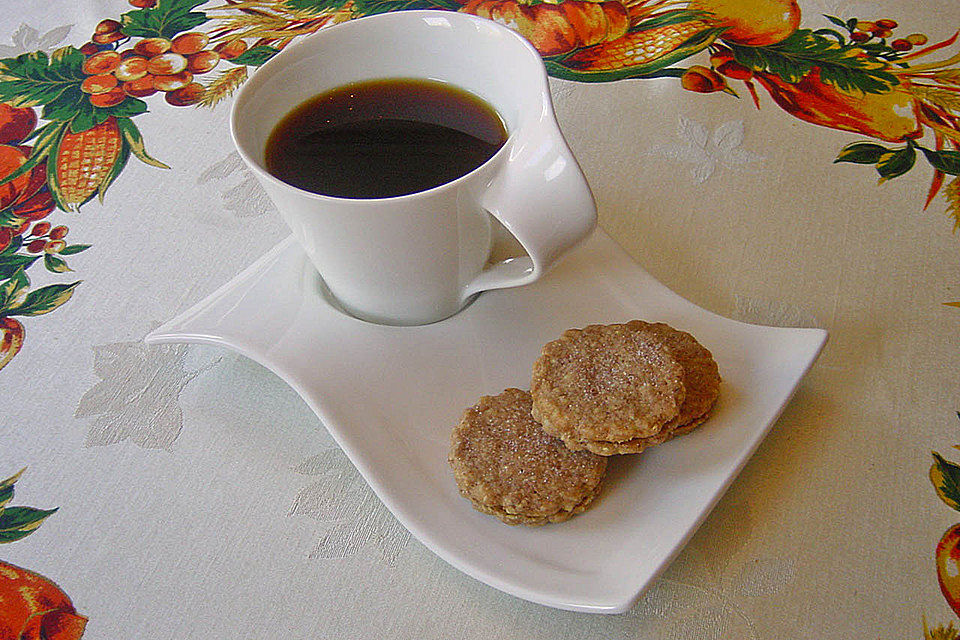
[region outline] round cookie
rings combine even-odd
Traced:
[[[533,403],[532,413],[547,432],[560,438],[573,450],[585,449],[590,442],[619,442],[654,436],[678,417],[686,395],[683,367],[665,344],[661,334],[647,323],[633,321],[625,324],[591,325],[581,329],[570,329],[544,347],[534,365],[531,392]]]
[[[587,508],[598,494],[606,468],[606,458],[585,451],[573,452],[562,441],[545,433],[531,415],[531,398],[528,392],[517,389],[507,389],[498,396],[483,396],[477,404],[466,411],[451,436],[451,450],[448,458],[461,494],[471,500],[475,509],[495,516],[506,523],[535,525],[566,520]]]
[[[586,449],[601,455],[636,453],[691,431],[705,421],[719,394],[720,377],[717,365],[711,353],[690,334],[676,329],[664,323],[647,324],[641,321],[631,321],[626,325],[652,333],[659,338],[661,342],[683,367],[683,379],[686,393],[677,416],[656,434],[623,441],[591,441],[584,443]]]

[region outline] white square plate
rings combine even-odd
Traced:
[[[617,613],[627,610],[692,535],[773,424],[825,343],[827,332],[817,329],[785,329],[742,324],[700,309],[660,285],[599,229],[541,281],[529,286],[485,293],[459,315],[421,328],[372,325],[345,315],[329,303],[319,278],[293,239],[285,240],[212,295],[146,337],[148,343],[197,342],[224,345],[264,365],[290,384],[314,411],[386,506],[415,537],[453,566],[497,589],[543,605],[584,612]],[[484,395],[495,395],[507,387],[529,388],[531,368],[543,345],[571,327],[636,320],[662,321],[692,334],[715,355],[723,381],[720,398],[711,418],[698,430],[638,455],[613,459],[597,506],[567,522],[539,527],[511,527],[478,512],[460,496],[447,462],[449,435],[464,410]]]

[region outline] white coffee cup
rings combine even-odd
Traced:
[[[334,297],[347,312],[362,319],[383,324],[412,325],[431,323],[455,314],[481,291],[527,284],[540,278],[564,252],[586,237],[596,224],[596,206],[587,182],[563,138],[554,115],[545,68],[537,51],[523,37],[492,21],[465,14],[440,11],[400,11],[357,19],[327,28],[286,49],[262,66],[238,93],[231,114],[231,134],[240,154],[265,188]],[[443,185],[409,195],[372,199],[348,199],[315,194],[282,182],[264,169],[264,146],[275,125],[294,108],[318,94],[353,82],[391,78],[419,78],[443,81],[473,93],[494,107],[505,123],[509,138],[493,157],[469,173]],[[494,226],[491,214],[519,241],[527,255],[488,265]]]

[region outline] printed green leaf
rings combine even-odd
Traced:
[[[844,162],[862,164],[876,164],[884,154],[888,154],[891,150],[878,144],[870,143],[853,143],[843,148],[840,152],[834,163]]]
[[[64,260],[57,256],[50,254],[44,254],[44,260],[45,268],[49,271],[56,273],[63,273],[72,271]]]
[[[29,507],[6,507],[0,515],[0,543],[9,543],[20,539],[31,533],[39,527],[45,519],[57,511],[57,509],[46,510]]]
[[[26,469],[25,467],[12,476],[1,482],[0,483],[0,513],[2,513],[4,508],[12,498],[14,494],[14,485],[16,482],[22,475]]]
[[[7,281],[0,285],[0,312],[4,311],[10,308],[18,305],[21,298],[26,295],[29,284],[29,280],[25,273],[25,267],[20,267]]]
[[[0,279],[6,279],[11,278],[20,270],[28,268],[37,260],[39,256],[34,256],[19,254],[8,254],[6,255],[0,255]]]
[[[934,151],[923,148],[921,150],[930,164],[936,169],[945,173],[956,176],[960,175],[960,151]]]
[[[960,466],[946,460],[937,453],[933,451],[934,462],[930,468],[929,477],[939,497],[946,505],[955,510],[960,511]]]
[[[230,60],[234,64],[240,65],[259,66],[263,64],[279,52],[279,49],[265,45],[260,45],[252,48],[246,51],[242,54]]]
[[[909,145],[898,151],[893,151],[883,154],[879,159],[876,166],[877,171],[881,177],[881,183],[905,174],[914,166],[916,159],[916,152],[913,146]]]
[[[64,249],[60,251],[60,255],[70,256],[81,252],[86,250],[93,245],[87,244],[73,244],[71,245],[67,245]]]
[[[189,30],[206,22],[207,18],[205,13],[191,11],[198,6],[203,4],[208,0],[159,0],[154,7],[131,11],[121,16],[121,33],[128,36],[141,37],[160,37],[171,39],[178,34]]]
[[[739,63],[755,71],[774,73],[789,83],[797,83],[815,69],[819,69],[819,76],[822,81],[844,91],[854,93],[884,93],[899,84],[899,80],[887,70],[885,63],[860,55],[861,49],[854,44],[842,44],[831,38],[816,34],[808,29],[800,29],[778,44],[762,47],[752,47],[728,43]]]
[[[75,287],[80,284],[80,280],[70,284],[56,284],[46,286],[28,293],[20,304],[13,307],[5,313],[9,316],[34,316],[46,314],[54,310],[66,302],[73,294]]]
[[[842,28],[847,29],[847,23],[841,19],[837,17],[824,14],[824,17],[832,23]]]
[[[142,136],[137,127],[129,118],[118,118],[117,123],[119,131],[125,140],[126,144],[136,157],[146,164],[160,168],[169,169],[169,166],[151,157],[146,152]]]
[[[130,155],[130,145],[123,145],[117,159],[109,170],[104,176],[97,188],[97,193],[99,201],[103,203],[107,189],[120,174],[127,163]],[[62,255],[71,255],[64,253],[65,249],[59,253]]]
[[[51,104],[56,108],[65,103],[73,103],[85,76],[82,71],[84,56],[80,51],[72,47],[66,47],[56,51],[50,56],[41,51],[23,54],[19,56],[0,60],[0,100],[16,106],[33,106],[44,105],[46,110]]]

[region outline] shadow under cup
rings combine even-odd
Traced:
[[[513,285],[484,277],[497,225],[483,205],[486,193],[509,169],[512,157],[525,145],[542,143],[534,134],[528,141],[522,132],[539,130],[542,118],[554,119],[545,73],[539,54],[525,40],[500,25],[468,15],[436,11],[403,11],[354,20],[323,30],[286,49],[260,68],[238,93],[231,115],[231,134],[242,157],[251,168],[342,308],[360,319],[383,324],[414,325],[430,323],[457,313],[481,290]],[[310,193],[283,182],[266,172],[264,157],[265,144],[276,124],[295,108],[314,96],[350,83],[389,78],[427,79],[449,83],[481,98],[497,111],[507,128],[508,140],[491,159],[465,175],[430,190],[394,197],[374,199],[345,199]],[[503,262],[519,284],[536,270],[534,260],[526,256]]]

